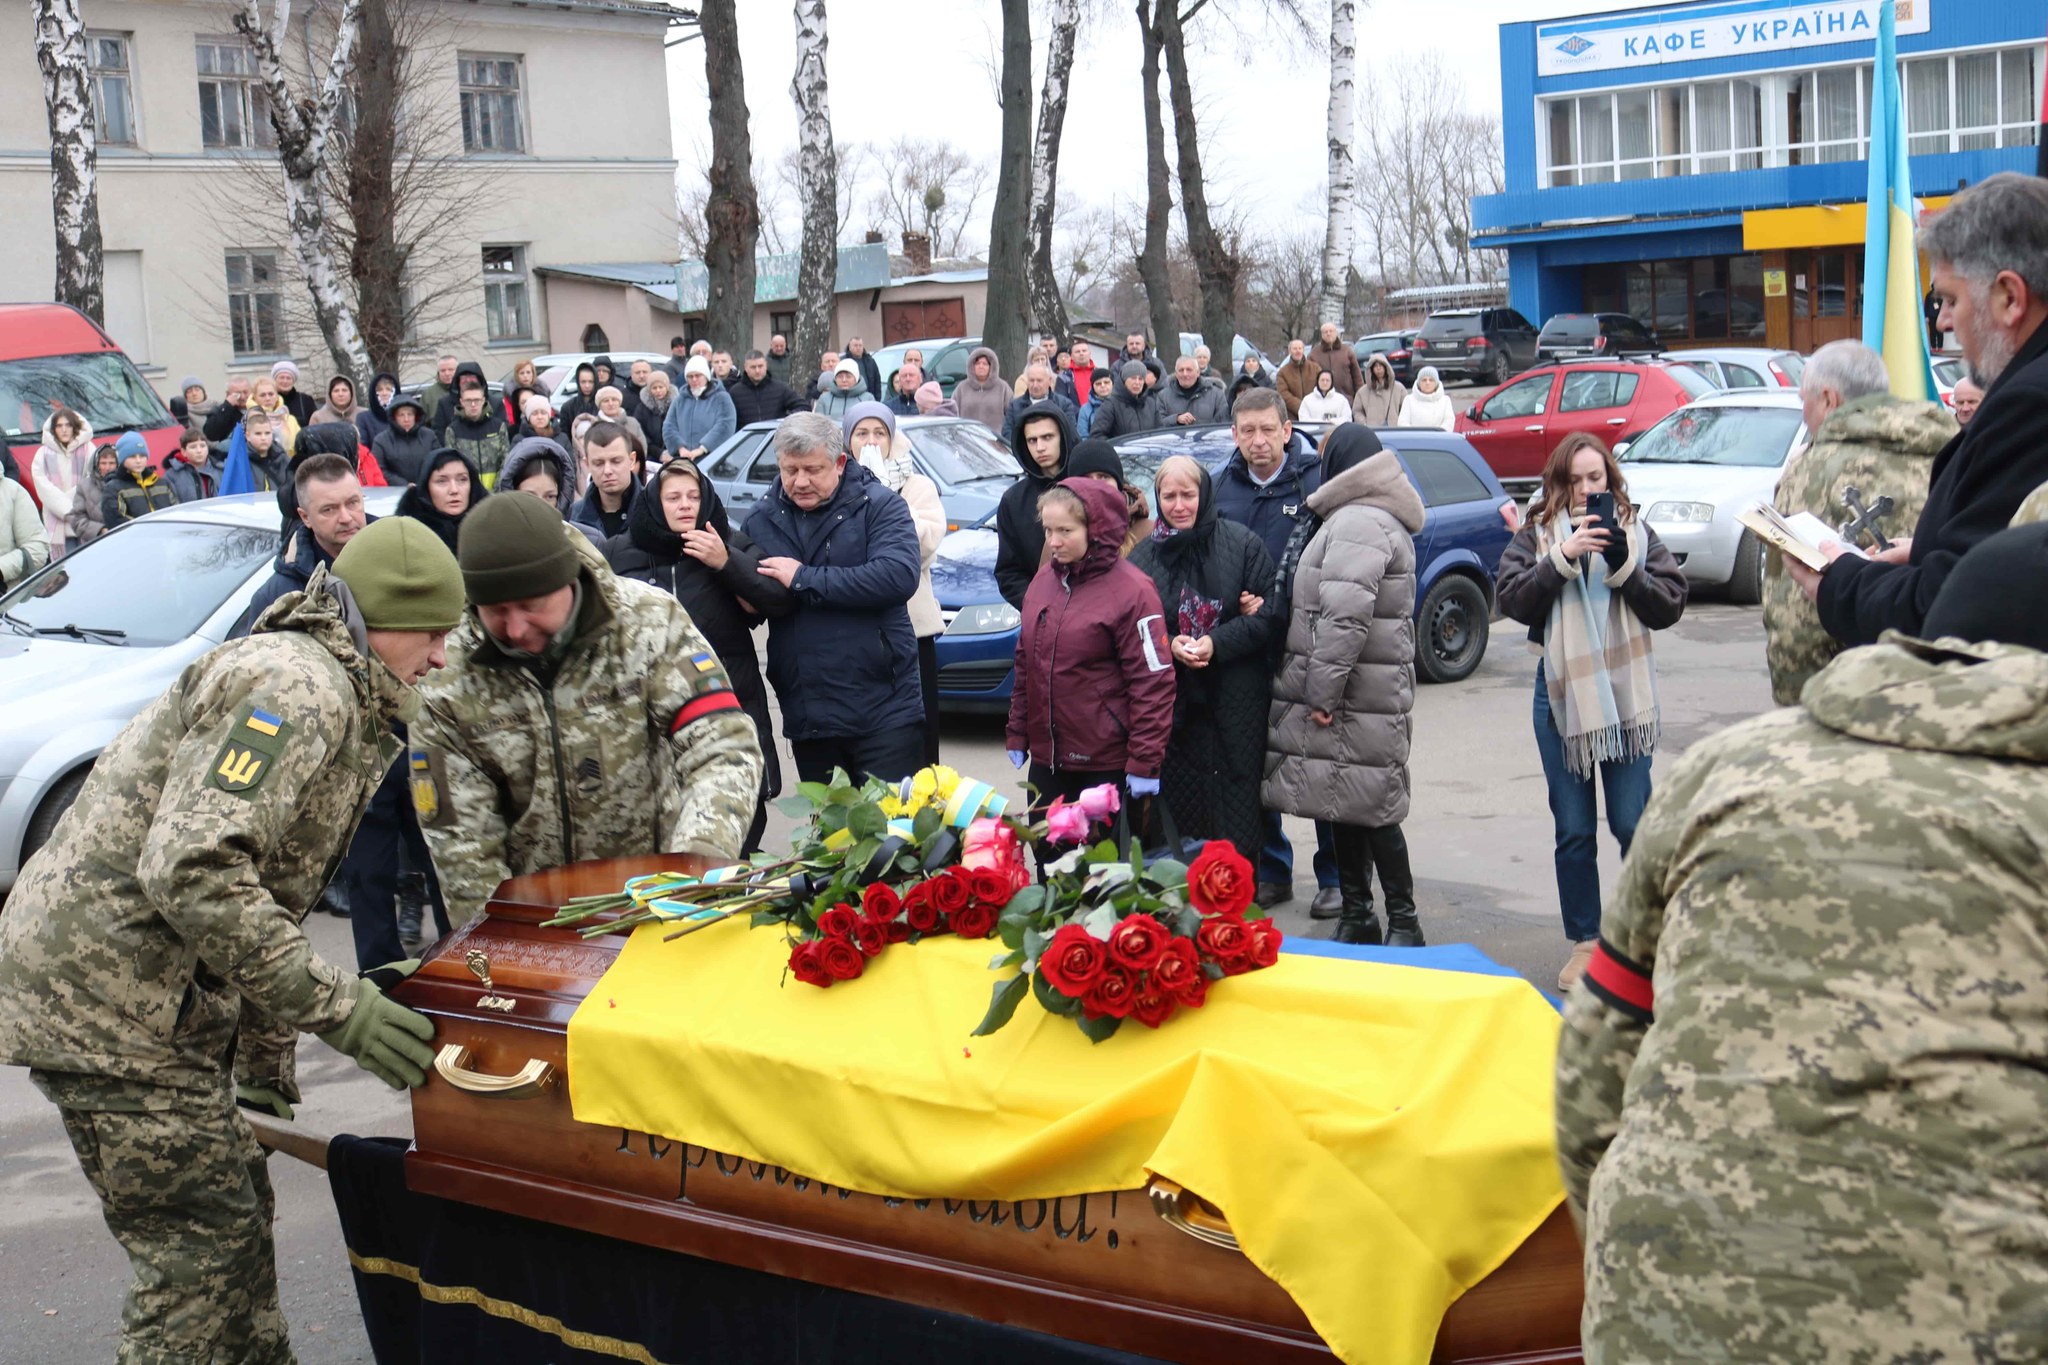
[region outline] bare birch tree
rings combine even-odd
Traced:
[[[802,225],[802,239],[797,288],[797,321],[791,365],[792,375],[812,374],[829,342],[836,294],[838,165],[829,113],[827,70],[827,20],[825,0],[795,0],[796,62],[790,90],[799,120],[797,153]]]
[[[1347,280],[1354,246],[1357,209],[1355,164],[1352,149],[1356,128],[1355,85],[1356,59],[1356,0],[1331,0],[1329,88],[1326,128],[1328,148],[1328,179],[1325,239],[1322,258],[1322,284],[1318,310],[1320,321],[1343,323]]]
[[[96,128],[88,66],[87,42],[78,0],[34,0],[35,51],[42,75],[51,140],[50,158],[55,244],[55,300],[77,308],[98,323],[105,322],[102,235],[97,199]]]
[[[1041,329],[1065,342],[1072,332],[1054,265],[1053,238],[1057,206],[1057,173],[1080,11],[1080,0],[1054,0],[1046,63],[1041,90],[1032,170],[1028,280],[1032,312]]]
[[[702,0],[699,11],[709,99],[712,148],[704,213],[705,229],[703,250],[709,281],[706,323],[710,335],[738,354],[753,347],[757,241],[761,214],[751,170],[752,152],[737,23],[735,0]]]
[[[999,92],[1002,116],[996,190],[991,220],[984,343],[997,354],[1003,373],[1021,372],[1028,332],[1027,262],[1029,247],[1026,234],[1031,168],[1031,55],[1029,0],[1002,0],[1002,50]]]
[[[291,0],[272,0],[272,24],[264,25],[260,0],[243,0],[232,21],[250,47],[267,95],[284,182],[286,215],[296,259],[310,295],[316,321],[338,371],[364,382],[373,371],[350,292],[338,263],[329,223],[325,177],[336,112],[346,84],[360,30],[363,0],[342,0],[332,47],[323,68],[315,71],[317,93],[305,104],[294,98],[286,78],[283,54],[289,31]]]

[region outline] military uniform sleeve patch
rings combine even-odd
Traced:
[[[408,750],[409,777],[415,811],[422,827],[441,828],[455,824],[454,812],[448,798],[441,753],[437,750],[414,747]]]
[[[695,697],[678,710],[670,726],[669,734],[674,735],[693,722],[718,712],[744,709],[738,697],[728,688],[722,687],[716,690],[706,691]]]
[[[259,787],[289,742],[293,727],[289,721],[258,706],[246,709],[236,722],[212,764],[208,780],[220,790],[241,795],[252,793]]]

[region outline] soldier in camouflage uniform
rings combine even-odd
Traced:
[[[410,683],[436,663],[463,601],[454,559],[427,529],[393,520],[372,527],[261,616],[254,634],[203,655],[111,742],[47,844],[29,860],[0,917],[0,1062],[30,1066],[33,1083],[58,1106],[82,1167],[133,1267],[117,1359],[127,1365],[292,1361],[276,1291],[270,1189],[261,1152],[236,1108],[237,1100],[290,1117],[296,1032],[314,1032],[393,1085],[422,1083],[432,1022],[384,998],[377,984],[334,969],[315,954],[299,926],[345,851],[350,833],[396,751],[388,727],[415,699]]]
[[[1907,536],[1917,523],[1928,492],[1934,458],[1959,428],[1941,404],[1893,399],[1882,357],[1858,341],[1829,342],[1815,353],[1802,376],[1801,396],[1809,434],[1808,446],[1788,459],[1774,495],[1775,508],[1787,516],[1807,511],[1833,527],[1850,519],[1842,499],[1845,489],[1859,489],[1865,507],[1888,495],[1896,506],[1883,525],[1889,535]],[[1783,554],[1771,547],[1766,554],[1763,606],[1767,659],[1774,700],[1782,706],[1797,703],[1803,685],[1844,647],[1822,627],[1817,608],[1785,570]],[[1863,548],[1875,549],[1875,541],[1865,537]]]
[[[1587,1362],[2038,1361],[2048,1349],[2048,840],[2048,618],[2036,606],[2048,579],[2048,525],[2005,532],[1964,556],[1925,620],[1934,644],[1898,637],[1841,655],[1811,682],[1800,705],[1749,720],[1695,746],[1662,783],[1639,829],[1591,966],[1567,1000],[1557,1068],[1557,1132],[1565,1184],[1585,1239],[1584,1347]]]
[[[471,609],[449,643],[451,665],[422,688],[425,705],[412,734],[416,802],[454,924],[474,918],[501,881],[510,876],[581,860],[659,852],[693,852],[724,860],[736,859],[755,811],[762,761],[758,737],[713,651],[674,596],[613,575],[602,556],[548,504],[528,496],[487,499],[464,521],[458,550]]]

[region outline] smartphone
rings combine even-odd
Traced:
[[[1615,526],[1616,516],[1615,494],[1609,490],[1589,494],[1587,499],[1586,516],[1599,518],[1599,527],[1604,530],[1610,530]]]

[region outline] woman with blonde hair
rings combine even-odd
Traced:
[[[299,421],[284,400],[274,380],[268,377],[259,377],[252,382],[248,407],[271,415],[278,428],[278,436],[282,449],[295,450],[300,429]]]

